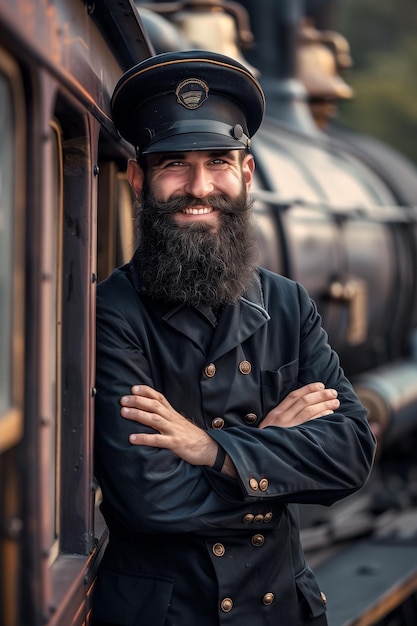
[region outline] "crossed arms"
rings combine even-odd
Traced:
[[[132,445],[143,445],[170,450],[179,457],[192,465],[202,465],[213,466],[217,455],[218,444],[207,432],[194,424],[175,410],[163,395],[151,387],[144,385],[137,385],[132,388],[132,394],[121,398],[121,415],[125,418],[153,428],[156,433],[136,433],[130,435],[129,440]],[[285,428],[296,426],[323,416],[332,414],[340,405],[336,389],[326,389],[322,383],[314,382],[293,391],[266,415],[259,428],[279,426]],[[236,471],[230,458],[227,454],[221,472],[227,475],[235,477]]]

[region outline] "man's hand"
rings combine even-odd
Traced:
[[[129,439],[133,445],[144,445],[159,448],[169,449],[185,461],[193,465],[205,465],[212,466],[215,461],[218,448],[218,444],[203,430],[191,422],[173,408],[163,395],[149,386],[137,385],[132,388],[132,395],[122,397],[120,401],[122,406],[121,413],[123,417],[150,427],[158,432],[152,433],[142,433],[132,434]]]
[[[130,435],[130,443],[134,445],[143,445],[168,449],[187,462],[193,465],[206,465],[210,467],[214,464],[219,446],[205,431],[191,422],[175,410],[161,393],[148,386],[136,384],[132,389],[132,395],[121,397],[121,414],[124,418],[137,422],[154,429],[156,433],[138,433]],[[333,413],[340,405],[335,389],[326,389],[322,383],[312,383],[290,393],[287,397],[266,415],[259,428],[271,426],[291,427]],[[227,454],[222,472],[231,476],[236,476],[235,468]]]
[[[311,420],[327,415],[331,414],[340,406],[336,389],[326,389],[322,383],[316,381],[293,391],[282,401],[266,415],[258,428],[263,428],[270,426],[290,427],[299,425]]]

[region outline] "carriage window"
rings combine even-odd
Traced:
[[[115,162],[102,162],[100,166],[98,205],[98,258],[97,262],[98,272],[98,279],[102,280],[108,276],[115,267],[125,264],[129,261],[134,251],[134,201],[131,189],[124,172],[120,172]]]
[[[23,340],[22,332],[23,314],[22,310],[23,288],[22,247],[20,241],[22,230],[21,226],[23,190],[24,162],[18,169],[17,164],[23,149],[21,145],[24,135],[21,84],[17,68],[9,57],[0,50],[0,452],[9,448],[19,441],[22,433],[21,388]]]
[[[128,262],[132,256],[134,251],[134,242],[135,238],[134,225],[134,202],[130,186],[124,173],[118,172],[117,177],[117,200],[118,220],[117,218],[118,230],[117,249],[118,253],[116,257],[116,264],[121,265]]]
[[[12,266],[13,214],[14,184],[13,169],[15,162],[13,130],[14,126],[12,102],[12,98],[8,83],[0,73],[0,300],[1,304],[0,309],[0,416],[11,408],[12,400],[11,394],[12,382],[11,378],[12,344],[13,334],[12,329],[13,275]]]

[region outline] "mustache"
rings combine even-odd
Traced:
[[[246,193],[241,193],[238,198],[231,199],[227,196],[223,194],[219,194],[208,196],[204,198],[198,198],[190,195],[178,196],[171,198],[165,202],[159,201],[153,196],[150,197],[154,211],[159,214],[170,215],[191,207],[205,205],[221,211],[225,214],[230,214],[246,212],[250,210],[251,204],[248,200]]]

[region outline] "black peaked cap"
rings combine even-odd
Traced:
[[[244,149],[250,147],[250,140],[261,124],[265,108],[265,98],[261,87],[256,79],[246,67],[235,60],[224,55],[201,50],[162,53],[149,58],[133,67],[122,76],[115,87],[111,102],[113,118],[120,135],[135,147],[138,154],[198,150]]]

